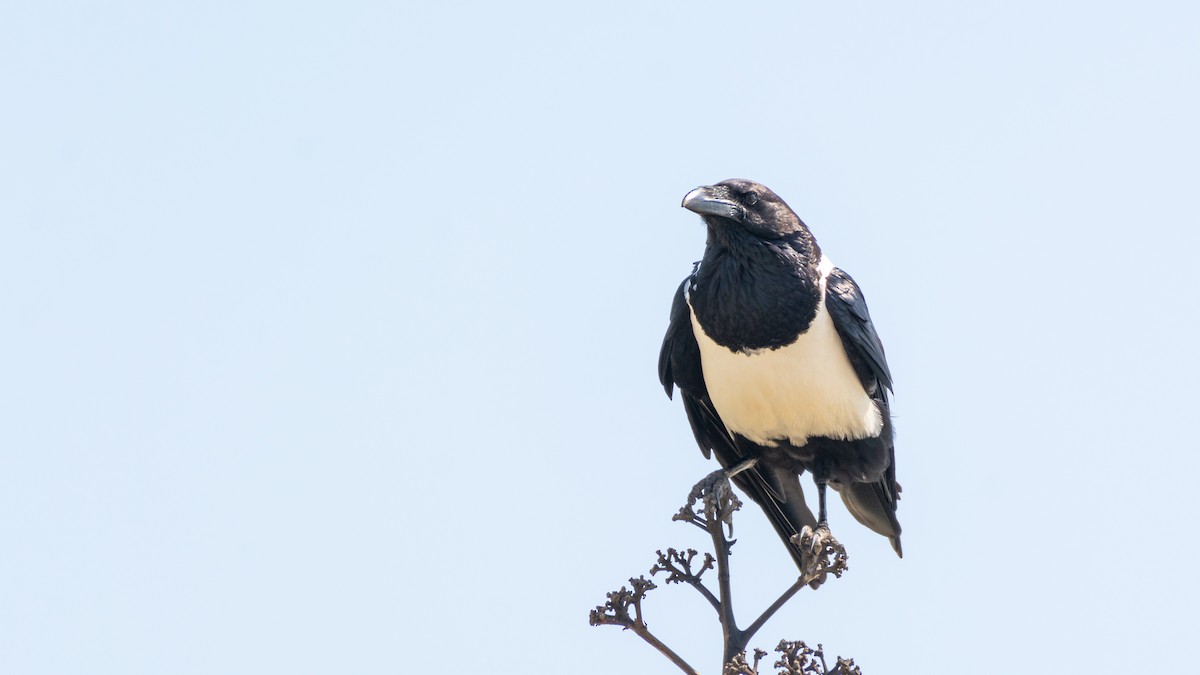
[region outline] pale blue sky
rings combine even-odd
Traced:
[[[809,223],[828,255],[863,285],[894,372],[905,559],[834,506],[833,529],[851,551],[849,575],[789,604],[755,641],[768,649],[781,637],[822,643],[874,673],[1006,673],[1012,668],[1117,673],[1133,663],[1189,671],[1196,614],[1197,435],[1196,266],[1200,136],[1200,9],[1188,2],[551,3],[6,2],[0,10],[0,383],[0,671],[8,673],[147,673],[674,672],[631,633],[587,626],[587,612],[628,577],[648,570],[656,548],[705,543],[670,517],[694,482],[713,468],[695,447],[681,407],[663,397],[654,369],[672,291],[703,250],[703,226],[678,203],[690,187],[737,176],[769,184]],[[734,567],[738,614],[746,622],[792,580],[793,566],[756,508],[739,517]],[[651,627],[706,673],[719,660],[718,629],[709,608],[686,589],[662,589],[649,600]]]

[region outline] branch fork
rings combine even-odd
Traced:
[[[743,504],[734,493],[726,471],[717,471],[698,482],[689,493],[687,502],[672,519],[693,524],[710,534],[716,554],[704,553],[702,559],[695,549],[656,551],[658,558],[650,570],[651,577],[663,572],[666,584],[687,584],[696,590],[712,605],[720,620],[724,640],[723,675],[759,675],[759,665],[766,652],[755,648],[752,662],[747,660],[745,649],[750,639],[783,605],[805,586],[817,589],[830,574],[839,578],[847,569],[847,553],[824,525],[815,529],[807,527],[792,538],[792,544],[801,547],[805,566],[799,578],[745,629],[739,629],[733,614],[729,558],[734,541],[732,537],[733,515]],[[650,591],[658,587],[653,581],[642,576],[629,579],[630,586],[607,594],[608,602],[590,611],[590,625],[618,625],[630,630],[653,646],[686,673],[698,675],[697,671],[650,632],[643,617],[642,602]],[[782,657],[773,664],[781,675],[862,675],[852,660],[844,661],[839,657],[833,669],[827,669],[821,645],[814,651],[801,642],[781,641],[776,649]],[[714,569],[717,575],[717,594],[703,582],[705,573]]]

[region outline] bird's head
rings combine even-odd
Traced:
[[[682,198],[682,207],[701,215],[710,226],[741,227],[756,236],[764,238],[781,238],[806,229],[804,224],[788,205],[770,189],[753,181],[742,179],[729,179],[710,186],[697,187]]]

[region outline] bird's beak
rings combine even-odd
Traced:
[[[709,186],[701,186],[687,193],[683,199],[681,207],[702,215],[710,215],[732,219],[740,218],[741,206],[734,202],[716,195],[714,189]]]

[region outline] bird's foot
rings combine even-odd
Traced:
[[[691,522],[706,530],[709,523],[721,523],[732,529],[732,514],[743,505],[733,492],[728,473],[724,468],[706,476],[694,485],[688,497],[688,502],[672,519]],[[695,513],[694,506],[698,501],[702,506],[702,514]]]
[[[728,473],[725,469],[720,469],[707,475],[695,484],[692,489],[692,494],[697,499],[710,495],[719,499],[732,488]]]
[[[833,536],[826,523],[822,522],[815,529],[809,526],[804,526],[799,534],[792,536],[792,543],[800,548],[803,561],[803,576],[811,579],[808,585],[814,589],[823,584],[829,574],[840,577],[847,568],[847,554],[845,548]]]

